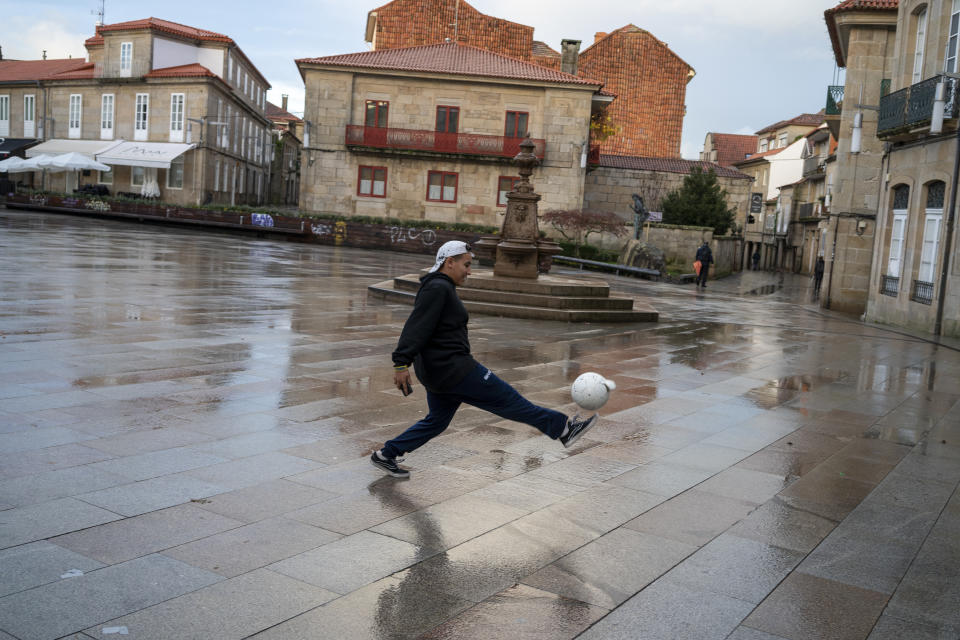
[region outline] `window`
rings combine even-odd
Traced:
[[[35,124],[35,97],[32,93],[24,96],[24,120],[23,135],[27,138],[31,138],[35,136],[36,129]]]
[[[82,96],[79,94],[71,94],[69,100],[68,138],[81,138],[82,110]]]
[[[229,82],[233,75],[233,59],[228,52],[227,57],[228,64],[227,81]]]
[[[173,160],[170,167],[167,171],[167,178],[166,187],[172,189],[183,189],[184,163],[184,156],[182,155]]]
[[[456,202],[457,198],[457,190],[458,174],[453,172],[430,171],[428,174],[428,185],[427,200],[431,201],[450,202]]]
[[[905,185],[900,185],[894,188],[890,250],[886,275],[893,277],[900,277],[901,267],[903,257],[905,233],[908,212],[909,192],[909,187]]]
[[[388,120],[389,101],[366,100],[365,127],[387,128]]]
[[[149,109],[149,95],[144,93],[136,94],[135,110],[134,133],[134,139],[138,141],[145,141],[148,137]]]
[[[185,94],[181,93],[171,94],[170,121],[170,142],[182,142],[184,131],[184,102]]]
[[[785,132],[779,135],[778,140],[778,148],[782,148],[787,146],[787,135],[789,135]]]
[[[213,180],[214,187],[214,191],[220,191],[220,169],[221,163],[219,159],[215,161],[214,170],[214,182]]]
[[[520,181],[520,177],[500,176],[498,180],[498,191],[497,206],[503,207],[507,206],[507,193],[513,190],[516,183]]]
[[[133,42],[126,42],[121,43],[120,54],[120,75],[124,77],[128,77],[132,75],[132,50]]]
[[[8,136],[10,129],[9,125],[10,121],[10,95],[0,95],[0,136]]]
[[[113,171],[98,171],[98,183],[100,184],[113,185]]]
[[[941,181],[929,183],[925,215],[922,250],[918,280],[932,284],[936,279],[935,269],[938,261],[940,228],[943,214],[945,183]]]
[[[144,167],[133,166],[131,169],[131,174],[130,185],[136,187],[143,186],[144,183],[145,171]]]
[[[759,150],[760,153],[766,152],[768,149],[768,143],[766,139],[760,141],[760,145]]]
[[[248,76],[246,72],[245,71],[243,75],[244,85],[244,94],[248,94],[249,90],[248,85],[248,80],[249,80]]]
[[[358,195],[364,196],[381,197],[385,197],[385,190],[387,171],[387,167],[382,167],[360,166],[358,177]]]
[[[913,68],[912,83],[917,83],[922,79],[923,69],[923,63],[925,40],[925,34],[927,19],[927,10],[925,6],[916,16],[917,23],[915,49]]]
[[[108,140],[113,139],[114,121],[114,107],[115,99],[114,94],[103,94],[101,98],[101,129],[100,138]]]
[[[504,136],[508,137],[523,137],[527,134],[529,114],[526,112],[506,111],[505,130]]]
[[[438,106],[436,116],[436,132],[455,133],[458,131],[459,107],[445,106]]]
[[[958,42],[958,38],[960,38],[960,0],[952,0],[951,14],[949,28],[949,35],[946,53],[945,70],[948,72],[957,72]]]

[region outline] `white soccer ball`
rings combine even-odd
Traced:
[[[609,398],[610,392],[616,389],[615,383],[596,373],[589,372],[581,375],[573,382],[571,389],[572,400],[581,408],[588,411],[594,411],[605,405]]]

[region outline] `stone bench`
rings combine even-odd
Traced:
[[[588,266],[596,268],[603,271],[612,272],[619,276],[622,273],[644,278],[660,279],[661,273],[657,270],[626,265],[609,263],[584,259],[562,256],[553,256],[553,263],[577,265],[582,270],[584,266]]]

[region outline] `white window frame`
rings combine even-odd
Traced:
[[[133,187],[142,187],[145,181],[145,168],[137,166],[130,166],[130,185]]]
[[[171,93],[169,142],[183,142],[184,136],[185,112],[185,93]]]
[[[892,212],[892,221],[890,251],[888,262],[886,275],[893,277],[900,277],[901,273],[908,216],[908,209],[894,209]]]
[[[9,136],[10,132],[10,97],[7,93],[3,95],[0,95],[0,136]]]
[[[912,76],[912,84],[920,82],[923,78],[923,72],[924,52],[928,12],[925,6],[917,15],[917,24]]]
[[[946,56],[944,67],[947,72],[957,72],[958,64],[958,46],[960,46],[960,0],[952,0],[952,4],[948,32],[948,39],[945,56]]]
[[[132,58],[133,42],[122,42],[120,46],[120,77],[132,77]]]
[[[759,152],[762,153],[767,151],[768,149],[768,143],[766,139],[764,139],[760,141]]]
[[[36,136],[36,103],[35,94],[25,94],[23,97],[23,136],[26,138],[32,138]]]
[[[224,135],[224,147],[229,149],[231,144],[232,107],[228,104],[226,108],[226,123],[223,127]]]
[[[777,142],[777,147],[782,148],[787,146],[787,136],[789,135],[786,132],[779,134]]]
[[[220,148],[224,148],[224,136],[223,132],[224,128],[222,124],[215,126],[217,142]],[[223,100],[218,97],[217,104],[217,122],[223,122]]]
[[[936,283],[936,271],[939,255],[939,239],[943,213],[943,209],[926,208],[925,213],[920,265],[917,279],[923,282]]]
[[[228,83],[231,79],[233,74],[233,60],[228,51],[227,56],[228,66],[227,77]]]
[[[171,166],[166,172],[166,188],[174,190],[182,190],[183,186],[185,171],[184,173],[185,155],[181,155],[171,161]],[[177,174],[177,172],[174,167],[175,165],[179,165],[179,184],[173,183],[171,181],[171,177]]]
[[[220,191],[220,172],[221,162],[218,158],[215,162],[214,170],[214,191]]]
[[[98,184],[111,185],[113,184],[113,171],[97,171],[98,176],[97,180]]]
[[[68,122],[68,138],[75,139],[82,137],[82,94],[71,94],[69,97]]]
[[[247,172],[246,168],[244,168],[239,172],[238,185],[238,194],[244,194],[245,179]]]
[[[149,94],[145,93],[137,93],[135,99],[134,130],[134,141],[146,141],[149,137]]]
[[[249,77],[247,73],[245,71],[243,74],[244,85],[244,89],[243,90],[244,94],[249,95],[249,91],[248,86]]]
[[[100,132],[100,138],[106,140],[112,140],[114,136],[115,114],[115,94],[102,94],[101,99]]]

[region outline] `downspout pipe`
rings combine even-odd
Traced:
[[[942,321],[943,317],[947,284],[952,247],[952,240],[955,223],[955,212],[957,204],[957,197],[958,181],[960,181],[960,126],[958,126],[956,138],[957,142],[952,177],[952,183],[945,235],[943,257],[941,261],[941,271],[938,292],[937,306],[933,334],[937,336],[942,336]]]

